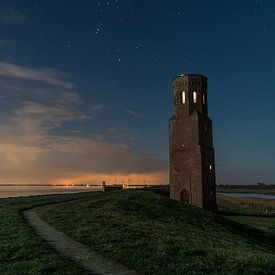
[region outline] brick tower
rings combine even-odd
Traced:
[[[207,78],[202,75],[187,74],[176,77],[173,82],[174,114],[170,120],[170,197],[176,200],[183,201],[208,210],[217,211],[216,198],[215,169],[214,151],[212,137],[212,120],[208,117],[207,94]]]

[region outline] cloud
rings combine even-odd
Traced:
[[[125,111],[127,114],[132,116],[137,119],[141,119],[145,117],[146,115],[143,113],[127,109],[125,109]]]
[[[21,135],[24,137],[33,135],[32,137],[43,134],[46,134],[52,130],[57,128],[67,122],[76,121],[81,121],[91,119],[91,117],[81,112],[76,111],[71,106],[65,105],[44,105],[39,103],[33,102],[21,102],[21,108],[15,110],[11,118],[12,124],[16,127],[17,131],[21,131]]]
[[[5,134],[0,135],[0,157],[1,165],[0,170],[1,182],[20,183],[46,183],[44,182],[56,183],[60,181],[73,182],[82,179],[98,180],[97,175],[108,177],[114,177],[133,176],[142,178],[150,176],[159,179],[156,175],[161,174],[167,169],[167,165],[166,161],[155,158],[148,154],[137,152],[129,145],[117,142],[107,141],[103,136],[90,136],[80,137],[52,134],[51,131],[61,126],[67,121],[88,119],[86,116],[60,106],[50,107],[30,102],[26,102],[19,110],[15,110],[13,114],[7,123],[0,125]]]
[[[112,107],[113,106],[109,105],[97,104],[99,105],[95,105],[91,106],[91,110],[94,112],[101,112],[110,110]]]
[[[39,68],[34,69],[23,66],[21,66],[6,62],[0,62],[0,76],[2,76],[12,78],[16,78],[41,82],[48,85],[60,86],[66,89],[70,89],[74,88],[74,84],[68,81],[63,80],[70,75],[50,68],[43,69]]]
[[[79,95],[73,88],[74,84],[63,79],[69,74],[51,69],[46,70],[38,68],[32,69],[7,63],[0,62],[0,159],[1,163],[0,170],[0,183],[49,183],[72,182],[76,183],[91,182],[97,182],[103,178],[108,180],[114,177],[122,179],[128,177],[159,181],[167,176],[167,162],[145,153],[137,151],[127,143],[127,138],[122,138],[124,129],[109,128],[108,135],[93,132],[93,128],[96,124],[96,113],[112,112],[112,107],[103,104],[89,105],[82,101]],[[86,131],[88,125],[91,131]]]
[[[0,23],[7,25],[18,25],[27,23],[28,21],[27,17],[22,13],[10,7],[5,7],[7,8],[2,7],[1,9],[0,7]]]
[[[135,140],[137,135],[135,134],[137,133],[127,131],[122,127],[110,127],[105,129],[106,134],[112,138],[112,139],[122,143],[129,142]]]
[[[89,137],[67,138],[61,137],[52,139],[52,144],[55,151],[58,152],[58,156],[54,155],[53,162],[54,162],[58,159],[58,163],[67,163],[69,168],[72,166],[80,172],[99,173],[115,174],[116,173],[124,174],[139,173],[150,173],[163,171],[166,166],[166,162],[153,157],[147,154],[137,152],[130,146],[126,144],[107,141],[103,137],[100,136],[96,137]]]

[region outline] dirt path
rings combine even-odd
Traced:
[[[104,258],[100,255],[92,251],[86,246],[70,238],[66,235],[48,224],[42,220],[41,220],[36,211],[39,207],[34,208],[26,210],[22,213],[29,224],[39,236],[46,241],[49,245],[53,247],[64,256],[76,262],[86,270],[91,271],[92,274],[137,274],[136,272],[129,270],[125,267],[119,264]]]

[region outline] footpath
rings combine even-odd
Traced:
[[[83,244],[68,237],[67,235],[53,227],[41,219],[38,215],[36,211],[39,208],[44,207],[42,206],[37,207],[25,210],[22,212],[24,217],[27,222],[40,237],[48,244],[56,250],[63,256],[72,260],[78,263],[83,269],[91,272],[91,274],[117,274],[126,275],[130,274],[132,275],[137,273],[128,269],[122,265],[110,260],[106,259]]]

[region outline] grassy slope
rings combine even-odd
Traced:
[[[124,264],[130,268],[146,273],[169,274],[197,274],[206,272],[211,273],[238,273],[242,274],[253,273],[271,274],[275,269],[275,252],[252,237],[240,228],[224,224],[223,219],[202,210],[170,200],[162,195],[146,191],[129,190],[131,191],[114,191],[89,199],[84,199],[80,201],[50,206],[39,212],[40,216],[48,222],[72,237],[88,245],[106,256]]]
[[[74,264],[69,261],[65,260],[49,247],[37,236],[34,233],[24,221],[20,213],[21,209],[46,202],[73,198],[73,196],[50,196],[48,197],[34,198],[24,202],[12,204],[0,205],[0,274],[11,274],[88,274]]]

